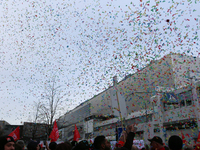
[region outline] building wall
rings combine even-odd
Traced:
[[[130,77],[123,81],[119,83],[118,87],[119,91],[123,93],[125,95],[126,99],[126,104],[128,107],[128,114],[148,108],[148,109],[152,109],[152,106],[150,102],[150,98],[154,95],[156,94],[156,88],[159,87],[174,88],[175,84],[173,76],[173,72],[172,65],[171,55],[168,55],[163,58],[159,60],[153,62],[146,67],[140,71],[134,74]]]
[[[65,115],[58,119],[58,125],[60,128],[77,122],[80,121],[79,116],[83,117],[95,115],[99,115],[108,116],[113,115],[113,113],[111,109],[111,105],[110,90],[113,88],[117,89],[120,93],[124,95],[126,103],[127,109],[128,114],[130,114],[137,111],[140,111],[147,108],[152,109],[152,106],[150,102],[150,97],[151,97],[155,94],[155,90],[157,86],[166,87],[174,87],[174,81],[172,71],[173,73],[172,66],[171,55],[168,55],[163,58],[157,61],[153,62],[146,67],[140,71],[128,77],[124,80],[120,82],[115,86],[110,88],[95,96],[91,99],[85,103],[79,106]],[[88,104],[90,104],[90,107],[84,110],[82,109]]]
[[[180,108],[164,111],[163,105],[164,106],[162,102],[160,106],[153,106],[151,98],[157,94],[158,94],[158,89],[163,89],[160,91],[171,91],[178,87],[181,88],[188,79],[186,73],[188,69],[191,70],[199,68],[199,59],[195,61],[193,57],[189,57],[185,56],[184,58],[179,55],[175,54],[170,54],[158,60],[153,62],[140,71],[134,74],[129,76],[125,79],[121,81],[114,87],[110,88],[89,100],[87,103],[90,103],[90,115],[100,115],[107,116],[112,115],[112,110],[110,109],[111,103],[110,94],[110,90],[115,87],[120,93],[124,95],[127,107],[128,115],[126,119],[125,124],[138,123],[138,132],[141,132],[140,136],[136,137],[139,139],[144,138],[147,143],[147,138],[150,138],[154,135],[160,135],[162,132],[156,132],[152,134],[149,134],[151,129],[151,133],[161,123],[171,123],[173,126],[173,122],[179,121],[183,121],[187,119],[196,119],[192,104],[188,106],[178,107]],[[94,120],[94,130],[93,137],[98,135],[102,135],[113,136],[116,132],[116,127],[120,126],[118,118],[114,118],[109,120],[104,121]],[[166,131],[166,137],[167,137],[174,133],[176,134],[176,131]],[[192,130],[196,133],[196,129],[188,129],[183,130],[188,132],[184,134],[190,133],[190,136]],[[182,91],[184,88],[179,91],[175,90],[176,95]],[[160,110],[152,114],[155,109]],[[188,64],[184,66],[184,62],[185,60]],[[73,112],[80,110],[76,108]],[[186,91],[191,90],[190,86]],[[165,92],[160,92],[159,94],[163,94]],[[158,113],[161,109],[161,114]],[[68,128],[66,128],[67,133]]]
[[[187,56],[179,54],[175,55],[172,56],[173,66],[173,73],[174,71],[175,81],[176,87],[180,87],[187,86],[191,84],[191,79],[189,79],[189,73],[192,72],[199,72],[200,68],[200,59],[195,57]]]
[[[111,89],[109,89],[105,91],[104,91],[98,95],[94,97],[90,100],[91,108],[91,115],[101,114],[101,115],[105,116],[112,115],[112,110],[110,108],[111,104],[110,95],[110,91],[108,91]]]
[[[91,107],[90,103],[84,103],[68,113],[67,113],[58,119],[57,122],[58,128],[61,128],[66,127],[70,125],[72,125],[78,122],[80,122],[85,118],[91,116]]]

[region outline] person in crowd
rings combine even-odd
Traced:
[[[109,141],[106,139],[104,135],[99,135],[101,136],[97,136],[94,140],[94,144],[92,145],[94,145],[94,149],[97,150],[110,150],[111,149],[111,145]]]
[[[42,147],[39,143],[39,150],[42,150]]]
[[[71,142],[67,140],[68,141],[63,142],[66,144],[70,147],[70,150],[72,149],[72,147]]]
[[[55,142],[50,142],[48,146],[48,142],[46,141],[45,140],[46,149],[49,150],[55,150],[57,146],[57,143]]]
[[[22,148],[24,150],[24,147],[25,145],[23,140],[18,140],[16,143],[20,145]]]
[[[71,144],[72,145],[72,149],[76,146],[77,142],[78,141],[72,141]]]
[[[27,147],[28,150],[39,150],[40,149],[39,144],[39,142],[31,140],[28,144]]]
[[[77,144],[76,145],[73,150],[89,150],[90,146],[88,142],[89,141],[84,140],[82,141],[81,141]]]
[[[183,146],[183,142],[181,138],[178,136],[174,135],[170,137],[168,141],[168,145],[170,150],[181,150]]]
[[[132,146],[131,150],[139,150],[137,146],[133,145]]]
[[[162,139],[158,136],[154,136],[152,139],[148,139],[149,142],[150,140],[151,150],[165,150]]]
[[[13,145],[15,145],[15,141],[14,141],[13,137],[9,136],[3,136],[1,137],[0,138],[0,150],[15,150],[15,146]]]
[[[169,150],[169,147],[165,146],[164,145],[165,150]]]
[[[23,150],[20,144],[16,143],[15,146],[15,150]]]
[[[55,150],[57,146],[57,143],[55,142],[51,142],[49,145],[49,149],[51,150]]]
[[[126,131],[124,131],[122,136],[120,138],[117,144],[116,145],[115,150],[131,150],[132,148],[133,142],[134,136],[135,138],[135,133],[137,129],[138,128],[135,128],[133,124],[128,126],[127,125]],[[135,148],[134,145],[133,148]]]
[[[127,135],[125,139],[126,139],[124,146],[116,150],[131,150],[133,143],[133,142],[137,128],[134,127],[134,124],[127,126],[126,131],[126,135]]]
[[[69,144],[63,143],[61,143],[56,146],[56,150],[71,150],[71,148]]]

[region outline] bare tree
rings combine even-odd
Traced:
[[[54,77],[52,80],[53,81],[47,81],[44,88],[44,93],[40,96],[42,96],[41,102],[38,108],[39,108],[38,113],[38,117],[37,119],[42,123],[46,123],[47,125],[47,135],[49,136],[52,129],[54,120],[57,115],[58,115],[58,111],[61,106],[61,102],[62,103],[64,99],[65,101],[66,92],[65,94],[61,86],[56,86],[56,82]]]
[[[35,108],[36,108],[36,112],[34,116],[34,122],[32,132],[32,139],[35,139],[36,134],[38,126],[37,124],[39,121],[38,122],[39,116],[39,112],[41,103],[40,100],[38,102],[34,102]]]
[[[38,130],[38,123],[42,122],[40,120],[40,111],[41,103],[39,99],[39,101],[35,102],[37,101],[34,101],[33,108],[33,112],[30,116],[29,114],[28,122],[24,124],[24,132],[26,135],[27,136],[32,139],[35,139],[37,135],[36,134]]]

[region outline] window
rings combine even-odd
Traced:
[[[197,87],[197,94],[199,98],[200,92],[200,87]]]
[[[186,92],[185,93],[186,106],[192,105],[192,101],[193,97],[192,96],[192,91],[191,90]]]
[[[186,101],[182,100],[180,102],[180,107],[184,107],[185,106],[185,102]]]
[[[164,111],[172,110],[180,107],[178,98],[177,97],[174,93],[165,93],[161,99],[162,103],[163,101]]]
[[[164,103],[164,110],[166,111],[174,109],[179,108],[179,104],[178,103],[170,102],[168,103]]]
[[[188,106],[192,105],[193,96],[192,95],[192,91],[190,90],[185,92],[184,92],[177,95],[177,99],[178,98],[180,103],[180,107]]]

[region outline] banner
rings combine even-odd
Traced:
[[[124,96],[120,94],[120,93],[115,90],[110,90],[111,99],[112,103],[112,107],[114,114],[114,116],[118,116],[119,118],[120,114],[119,114],[121,111],[122,118],[127,117],[127,112],[125,100]],[[118,95],[118,101],[117,98],[117,93]],[[119,105],[118,103],[119,100]],[[119,109],[120,106],[120,111]]]
[[[133,140],[133,145],[134,145],[139,149],[141,149],[145,147],[144,142],[143,140]]]
[[[59,133],[56,121],[55,120],[53,129],[49,137],[51,139],[51,143],[52,142],[58,141],[57,140],[59,137]]]
[[[117,131],[116,140],[118,141],[122,135],[122,131],[123,133],[122,127],[117,127]],[[124,128],[124,132],[126,129],[127,128]]]
[[[13,137],[15,141],[19,140],[20,138],[20,127],[18,126],[15,130],[8,135],[9,136]]]

